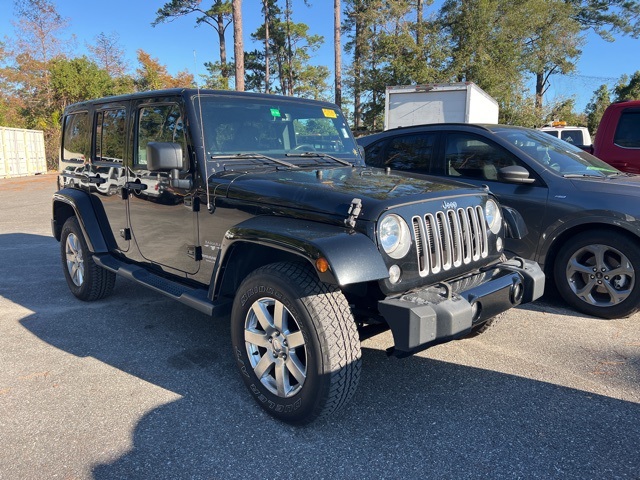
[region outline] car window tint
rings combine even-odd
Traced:
[[[436,137],[436,133],[427,133],[425,134],[418,134],[404,135],[392,138],[388,143],[384,155],[384,165],[380,166],[398,170],[417,172],[429,172],[433,158],[433,151]]]
[[[365,148],[365,160],[366,164],[372,166],[372,167],[383,168],[386,166],[384,153],[388,140],[384,139],[374,143],[366,147]]]
[[[475,135],[464,133],[452,133],[447,136],[445,151],[445,163],[448,175],[488,180],[498,180],[498,173],[501,168],[520,164],[517,158],[502,147]]]
[[[626,111],[622,113],[614,137],[614,143],[619,146],[627,148],[640,148],[640,110],[633,110],[631,111]]]

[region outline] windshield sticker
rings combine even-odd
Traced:
[[[327,109],[323,108],[322,110],[325,117],[328,118],[338,118],[337,114],[334,110],[330,109]]]
[[[270,111],[272,116],[278,118],[282,117],[280,112],[279,109],[275,108],[271,108]]]

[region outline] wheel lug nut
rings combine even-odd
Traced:
[[[604,276],[605,280],[609,280],[609,276],[605,276],[605,278]]]
[[[599,284],[602,284],[602,281],[600,280],[599,279],[597,283]]]
[[[597,268],[593,268],[593,271],[596,272],[597,272]]]
[[[590,278],[593,279],[595,278],[595,275],[590,275]]]
[[[275,336],[279,336],[280,334],[279,330],[278,332],[277,330],[275,333]]]
[[[604,272],[607,270],[605,268],[601,268],[601,271]]]

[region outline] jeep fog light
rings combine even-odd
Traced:
[[[498,252],[501,252],[503,249],[503,241],[501,237],[497,237],[496,244],[496,248]]]
[[[401,274],[401,270],[399,266],[397,265],[392,265],[389,269],[389,281],[394,284],[398,282],[400,279]]]

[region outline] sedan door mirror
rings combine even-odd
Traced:
[[[498,174],[498,179],[502,181],[513,183],[530,184],[535,182],[535,178],[531,178],[527,169],[523,167],[518,165],[504,167],[499,169]]]

